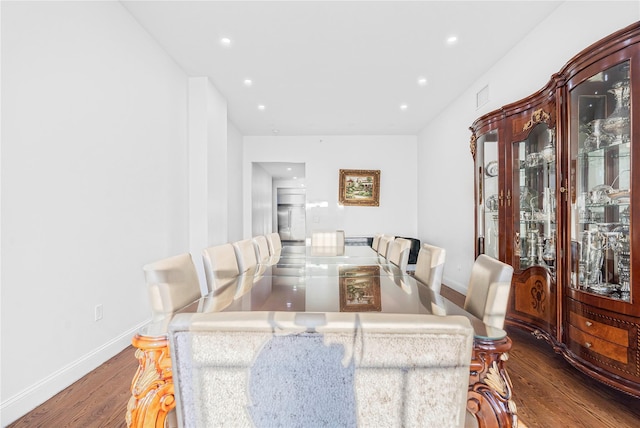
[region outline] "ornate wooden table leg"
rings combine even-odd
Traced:
[[[468,411],[477,416],[479,428],[517,428],[518,422],[516,405],[512,398],[512,385],[504,364],[508,359],[508,352],[511,348],[511,340],[506,337],[500,340],[487,340],[475,339],[471,367],[467,407]]]
[[[126,422],[128,427],[145,428],[163,428],[168,414],[175,406],[174,389],[172,377],[171,361],[167,338],[161,337],[148,337],[136,335],[131,342],[137,349],[135,354],[139,361],[139,366],[131,384],[132,395],[127,406]]]

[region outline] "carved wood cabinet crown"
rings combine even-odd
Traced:
[[[640,276],[640,240],[632,238],[631,231],[635,225],[640,228],[640,210],[630,209],[640,203],[640,195],[631,191],[640,187],[640,115],[632,115],[631,111],[640,111],[640,23],[635,23],[608,36],[579,52],[536,93],[479,117],[471,126],[470,150],[474,161],[475,199],[475,254],[487,254],[514,266],[514,272],[506,322],[530,331],[551,346],[576,368],[609,386],[640,398],[640,281],[634,279]]]

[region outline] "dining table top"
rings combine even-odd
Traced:
[[[297,245],[285,246],[280,251],[240,275],[220,273],[222,285],[176,312],[176,313],[270,311],[305,312],[374,312],[406,314],[462,315],[470,320],[476,339],[498,340],[507,336],[505,331],[488,325],[456,304],[436,293],[409,273],[401,269],[367,246],[319,247]],[[165,336],[174,313],[155,316],[138,331],[140,336],[158,337]]]

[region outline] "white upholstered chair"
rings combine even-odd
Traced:
[[[317,231],[312,233],[311,240],[311,247],[338,247],[338,239],[336,231]]]
[[[380,238],[377,251],[379,255],[386,258],[388,250],[390,243],[394,240],[395,236],[385,235],[384,235],[380,237]]]
[[[504,325],[513,271],[513,267],[487,255],[481,254],[476,260],[473,265],[470,277],[469,284],[464,304],[464,309],[479,318],[483,320],[485,324],[502,329]]]
[[[383,234],[375,234],[372,241],[371,248],[377,252],[379,244],[380,239],[382,235]]]
[[[389,245],[387,253],[387,259],[392,263],[399,267],[402,271],[406,271],[410,252],[411,248],[411,241],[407,239],[401,238],[395,238]]]
[[[446,256],[446,251],[442,248],[423,243],[419,251],[416,264],[414,276],[415,278],[426,285],[433,290],[436,295],[440,293],[443,272]]]
[[[220,312],[203,314],[178,314],[170,324],[169,335],[177,411],[181,427],[236,426],[309,426],[464,427],[465,419],[473,334],[469,319],[461,316],[440,316],[428,314],[251,312]]]
[[[258,263],[264,263],[268,261],[270,256],[269,246],[267,239],[264,235],[260,235],[253,238],[256,254],[256,258]]]
[[[340,247],[344,247],[345,245],[345,234],[344,230],[337,230],[336,233],[336,246]]]
[[[237,260],[240,273],[246,272],[253,267],[257,265],[258,261],[256,255],[256,251],[254,246],[253,239],[247,239],[243,240],[237,241],[232,244],[234,248]]]
[[[238,266],[236,254],[232,244],[228,243],[206,248],[203,252],[203,260],[208,289],[210,292],[227,284],[238,276],[240,273]]]
[[[185,253],[157,261],[143,266],[144,273],[149,295],[152,313],[156,315],[168,314],[180,309],[201,297],[201,291],[198,276],[190,253]]]
[[[274,232],[266,235],[267,240],[269,247],[270,254],[274,255],[279,251],[282,249],[282,245],[280,236],[278,233]]]

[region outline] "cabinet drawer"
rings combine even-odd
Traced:
[[[629,347],[629,332],[624,329],[602,323],[578,314],[572,311],[570,314],[570,324],[580,330],[594,337],[605,340],[624,347]]]
[[[624,364],[628,364],[628,347],[619,345],[584,332],[571,324],[569,327],[569,339],[592,352],[594,352]]]

